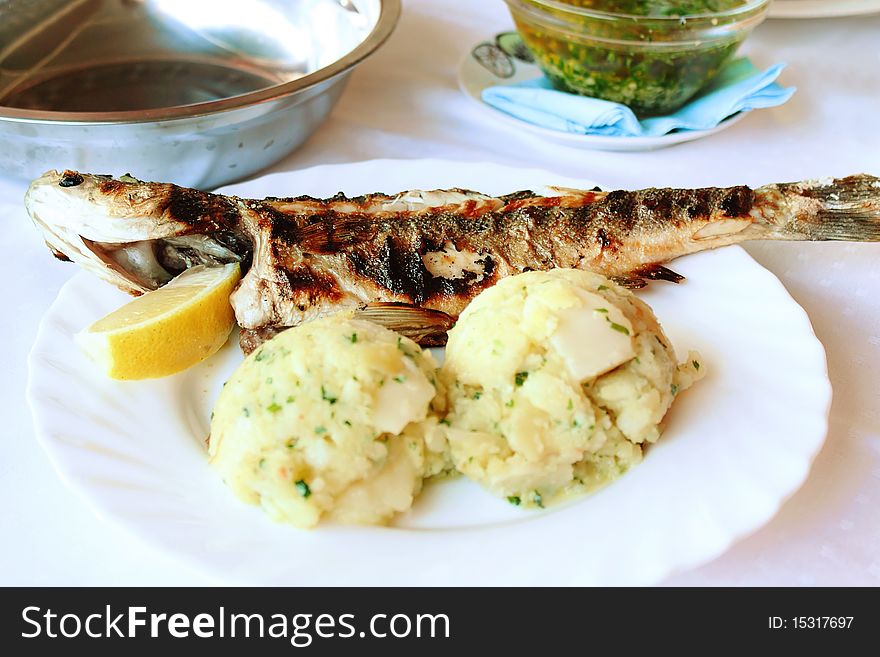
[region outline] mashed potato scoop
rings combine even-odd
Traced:
[[[209,445],[210,458],[228,486],[244,501],[260,505],[271,517],[303,528],[315,526],[324,516],[346,523],[380,524],[409,509],[425,478],[446,469],[444,438],[439,430],[437,413],[442,411],[444,396],[437,391],[436,364],[430,354],[410,340],[373,323],[336,315],[285,331],[264,344],[244,361],[222,390],[214,408]]]
[[[448,392],[447,435],[454,468],[515,505],[541,507],[560,498],[593,490],[613,479],[641,460],[644,446],[659,440],[662,420],[677,394],[705,373],[698,355],[690,353],[684,365],[678,365],[674,350],[649,307],[625,289],[598,274],[563,269],[546,272],[529,272],[505,279],[480,294],[463,313],[450,333],[441,379]]]

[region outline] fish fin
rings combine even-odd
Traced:
[[[636,270],[633,275],[646,280],[661,280],[674,283],[679,283],[686,279],[685,277],[660,264],[653,264]]]
[[[447,332],[455,325],[455,319],[446,313],[409,304],[393,302],[371,303],[354,313],[355,318],[374,322],[412,339],[422,346],[442,346],[446,344]]]
[[[617,284],[629,289],[641,289],[647,286],[649,281],[660,280],[675,283],[679,283],[685,280],[685,277],[660,264],[653,264],[644,266],[625,275],[615,276],[610,279]]]
[[[297,240],[299,247],[305,251],[320,254],[334,254],[341,250],[370,240],[374,237],[376,230],[376,224],[365,217],[356,215],[352,217],[337,216],[330,220],[324,220],[302,226],[297,231]]]
[[[239,335],[239,341],[242,352],[247,355],[259,348],[262,344],[290,327],[265,327],[258,329],[246,329],[242,328]]]
[[[531,190],[524,190],[497,197],[501,201],[506,205],[516,201],[532,199],[538,197],[538,194]]]
[[[354,312],[354,318],[370,321],[395,331],[412,339],[423,347],[432,346],[445,346],[447,338],[447,332],[455,323],[455,319],[447,314],[440,311],[418,307],[410,304],[391,302],[372,303]],[[262,344],[291,327],[283,326],[268,326],[257,329],[241,329],[239,339],[241,350],[247,355],[259,348]]]
[[[648,285],[647,280],[635,274],[631,275],[624,275],[611,277],[611,280],[615,283],[625,288],[632,290],[644,288]]]
[[[60,261],[65,262],[73,262],[67,255],[60,251],[56,249],[47,243],[47,247],[48,246],[53,256]]]
[[[800,239],[820,241],[880,242],[880,178],[863,174],[836,179],[778,185],[789,201],[803,206],[803,211],[794,212],[794,218],[782,228]]]

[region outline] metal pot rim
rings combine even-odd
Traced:
[[[389,38],[397,24],[401,11],[401,0],[380,0],[380,13],[375,26],[365,39],[352,50],[331,64],[290,82],[227,98],[193,104],[154,109],[107,112],[71,112],[19,109],[0,105],[0,122],[8,121],[26,123],[63,125],[68,124],[128,124],[200,117],[250,106],[287,97],[325,82],[347,72],[372,54]]]

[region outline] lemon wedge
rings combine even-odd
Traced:
[[[185,271],[163,287],[147,293],[104,317],[76,335],[76,342],[89,358],[95,362],[107,376],[121,381],[163,377],[185,370],[215,353],[226,341],[236,321],[228,298],[240,278],[239,263],[233,263],[218,267],[198,266]]]

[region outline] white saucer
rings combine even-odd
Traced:
[[[880,12],[880,0],[775,0],[771,5],[768,16],[772,18],[826,18],[863,15]]]
[[[539,77],[542,73],[537,66],[523,58],[529,55],[505,44],[506,53],[498,44],[500,39],[514,33],[504,32],[494,39],[483,41],[470,50],[460,63],[458,80],[461,90],[470,98],[495,117],[518,130],[525,130],[564,145],[596,150],[619,151],[640,151],[653,150],[695,140],[720,132],[741,120],[748,112],[741,112],[726,119],[712,129],[677,131],[660,136],[619,137],[570,133],[537,126],[496,109],[482,100],[482,91],[491,86],[514,83]]]

